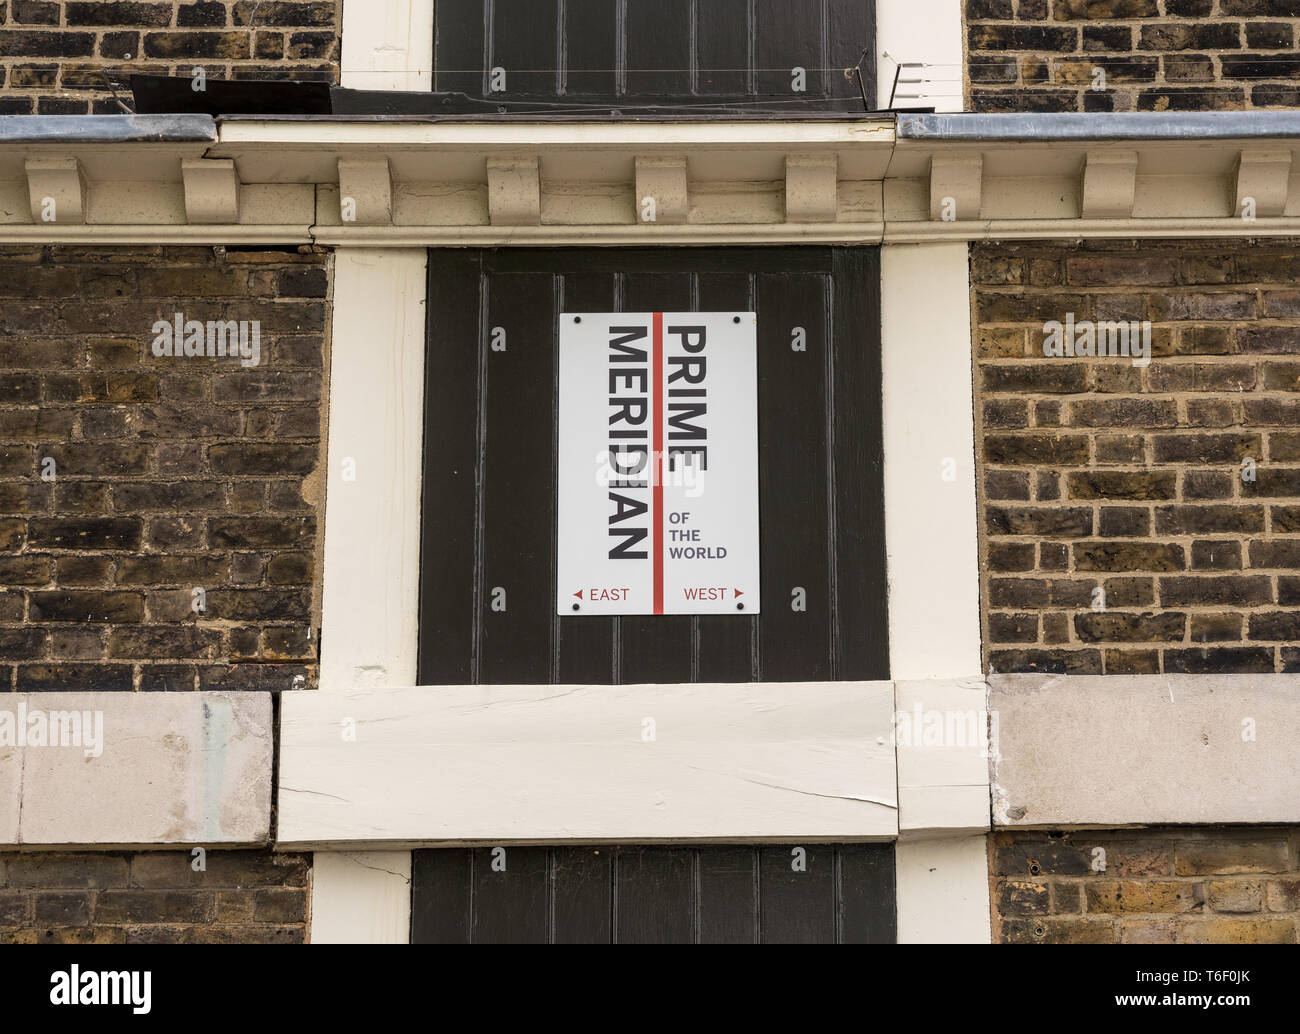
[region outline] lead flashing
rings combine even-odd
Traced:
[[[15,144],[53,144],[76,143],[90,144],[143,143],[216,143],[218,139],[215,120],[209,115],[183,114],[179,115],[60,115],[50,116],[8,115],[0,116],[0,143]]]
[[[1007,142],[1114,141],[1189,141],[1300,137],[1300,111],[1235,111],[1227,112],[1142,112],[1136,113],[898,114],[897,137],[901,140],[998,143]]]

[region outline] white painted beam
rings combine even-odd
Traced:
[[[409,942],[411,900],[411,852],[348,852],[316,851],[312,863],[312,898],[310,942],[314,944],[404,944]]]
[[[939,943],[964,943],[987,944],[991,942],[991,913],[989,891],[987,838],[984,834],[932,839],[900,839],[895,848],[897,892],[897,941],[901,944]]]
[[[823,839],[892,839],[897,833],[895,763],[889,736],[893,696],[891,683],[854,683],[592,686],[457,686],[283,694],[278,809],[280,843],[286,847],[369,845],[377,849],[441,842],[520,842]]]
[[[882,317],[885,521],[888,577],[891,672],[896,679],[960,679],[978,676],[981,670],[978,551],[975,478],[968,245],[961,243],[889,246],[882,249]]]
[[[366,686],[407,685],[415,683],[423,422],[424,321],[426,254],[424,250],[341,248],[334,255],[327,474],[324,544],[321,682],[326,691]]]
[[[989,721],[986,684],[982,678],[909,680],[896,683],[894,720],[899,784],[899,824],[901,833],[945,834],[988,830],[990,823],[989,763]]]
[[[340,72],[341,85],[352,89],[427,91],[432,89],[434,45],[434,0],[343,0]]]

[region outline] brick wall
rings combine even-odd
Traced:
[[[972,245],[971,262],[976,325],[977,408],[986,658],[992,670],[1067,673],[1249,672],[1300,671],[1300,290],[1300,244],[1294,241],[1215,240],[1167,242],[1096,241],[1079,244]],[[1064,321],[1068,312],[1078,320],[1151,320],[1153,358],[1145,369],[1124,358],[1045,357],[1044,321]]]
[[[125,84],[131,72],[190,75],[194,66],[201,66],[209,78],[283,78],[338,82],[342,0],[186,0],[163,2],[86,2],[71,0],[0,0],[0,114],[75,114],[120,112],[102,76]],[[129,85],[117,90],[129,102]]]
[[[0,247],[0,690],[99,690],[288,689],[299,674],[312,683],[318,646],[313,632],[323,365],[328,285],[327,255],[268,249],[49,247]],[[152,325],[179,312],[188,320],[258,320],[261,327],[261,362],[246,368],[230,358],[154,356]]]
[[[189,850],[132,853],[0,853],[0,944],[25,943],[101,944],[124,943],[302,943],[306,942],[311,856],[254,851],[209,851],[203,861],[204,871],[194,871],[195,858]]]
[[[1300,828],[1203,827],[1113,831],[1037,832],[1000,832],[990,837],[994,943],[1296,943],[1300,928]]]
[[[968,111],[1146,111],[1300,107],[1300,55],[1296,49],[1300,7],[1292,0],[965,0]],[[1104,89],[1093,90],[1095,69],[1104,70]]]

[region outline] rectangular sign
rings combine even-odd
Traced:
[[[756,323],[755,313],[567,313],[560,316],[559,373],[557,608],[558,614],[750,614],[759,612],[759,556]]]

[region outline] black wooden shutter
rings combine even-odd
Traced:
[[[420,684],[650,683],[862,680],[889,678],[883,512],[878,249],[871,248],[433,249],[429,262],[419,666]],[[556,361],[560,312],[730,311],[756,311],[758,335],[761,614],[630,616],[557,615],[555,611]],[[505,335],[503,352],[489,347],[496,327]],[[804,329],[804,351],[791,346],[795,327]]]
[[[622,110],[664,105],[742,105],[754,111],[863,111],[859,82],[842,74],[867,51],[862,69],[868,101],[874,106],[874,0],[439,0],[436,6],[434,89],[501,101],[549,100],[568,105],[618,106]],[[794,91],[792,69],[805,69],[804,90]],[[505,71],[505,90],[493,89],[492,71]]]
[[[894,844],[785,844],[752,846],[575,846],[430,849],[413,852],[411,943],[893,943],[896,939]]]

